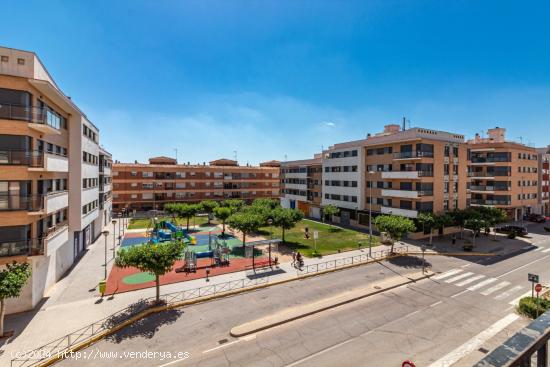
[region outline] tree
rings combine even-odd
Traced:
[[[339,211],[339,208],[334,205],[330,204],[329,204],[323,207],[323,220],[325,216],[329,216],[331,219],[332,222],[332,216],[337,215],[338,215]]]
[[[292,229],[298,222],[302,220],[304,216],[302,212],[298,210],[294,209],[288,209],[278,208],[273,211],[273,225],[282,229],[282,241],[285,242],[285,230]]]
[[[252,206],[259,207],[264,207],[269,209],[270,210],[276,209],[276,208],[281,206],[278,200],[276,200],[268,198],[257,198],[252,202]]]
[[[446,227],[451,226],[455,223],[453,219],[450,215],[445,213],[445,214],[436,215],[434,216],[435,222],[435,228],[439,229],[443,229]]]
[[[178,208],[179,204],[175,203],[168,203],[164,205],[164,210],[170,215],[171,215],[175,222],[176,217],[178,214]]]
[[[249,212],[238,212],[233,214],[227,219],[227,223],[232,227],[240,231],[243,235],[243,254],[245,251],[246,239],[246,235],[256,231],[265,223],[262,217],[256,214]]]
[[[225,237],[225,232],[226,220],[232,215],[232,211],[229,207],[225,207],[222,206],[214,208],[214,214],[218,220],[222,221],[223,228],[222,233],[222,237]]]
[[[199,205],[200,205],[201,210],[206,213],[209,214],[208,219],[208,224],[210,224],[210,214],[213,213],[214,209],[218,207],[219,205],[216,201],[212,200],[203,200],[205,201],[201,201]]]
[[[178,214],[178,216],[182,218],[186,218],[187,222],[186,228],[189,230],[189,224],[190,218],[191,218],[198,212],[199,208],[199,206],[194,204],[189,204],[183,203],[185,204],[178,204],[177,210]]]
[[[433,237],[433,229],[436,223],[436,221],[433,214],[431,213],[429,213],[423,212],[419,214],[417,219],[418,223],[422,226],[424,232],[425,230],[429,230],[429,244],[432,245]]]
[[[493,227],[498,224],[504,222],[507,218],[506,213],[502,209],[493,207],[479,207],[477,211],[478,211],[480,217],[485,221],[486,227],[483,227],[490,233],[490,227]],[[494,231],[495,240],[496,238],[496,231]]]
[[[454,209],[449,215],[453,218],[454,224],[460,227],[461,239],[463,239],[463,236],[465,225],[466,220],[470,217],[471,213],[472,212],[468,209],[464,210],[458,209]]]
[[[473,233],[472,242],[472,246],[475,246],[475,239],[481,230],[487,226],[487,222],[479,216],[477,217],[473,217],[466,220],[465,224],[465,228],[470,229]]]
[[[234,213],[240,210],[245,204],[243,200],[237,199],[227,199],[222,202],[222,206],[225,206],[231,208],[232,212]]]
[[[6,268],[0,272],[0,336],[4,336],[5,299],[19,297],[22,290],[31,274],[28,263],[18,263],[14,261],[12,264],[6,264]]]
[[[374,223],[380,232],[386,232],[390,236],[391,242],[391,252],[394,253],[394,245],[395,241],[400,241],[407,233],[415,231],[415,226],[412,220],[408,218],[400,216],[392,215],[382,215],[375,218]]]
[[[116,266],[123,268],[134,267],[142,271],[151,273],[155,276],[156,290],[156,303],[160,302],[160,276],[165,274],[171,271],[175,262],[183,257],[183,251],[185,247],[184,243],[179,240],[174,242],[163,242],[156,244],[146,244],[138,246],[125,247],[118,251],[115,261]]]

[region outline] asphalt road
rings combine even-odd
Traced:
[[[550,238],[539,236],[536,245],[502,258],[464,258],[430,257],[434,270],[443,272],[439,276],[402,287],[284,325],[241,338],[233,338],[228,333],[232,327],[290,307],[295,307],[362,286],[392,276],[417,270],[401,260],[366,266],[290,283],[152,316],[83,351],[83,355],[60,362],[62,366],[95,366],[113,363],[119,366],[355,366],[401,366],[402,360],[413,360],[417,366],[441,367],[446,366],[470,366],[529,321],[514,314],[514,305],[519,297],[530,291],[530,285],[527,281],[527,272],[540,274],[543,283],[550,278]]]

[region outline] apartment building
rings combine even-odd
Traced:
[[[281,162],[281,203],[282,207],[287,208],[299,209],[307,216],[319,219],[321,218],[322,180],[322,159],[321,154],[316,154],[313,159],[309,159],[292,161]]]
[[[98,235],[103,227],[107,226],[111,222],[112,216],[112,176],[111,172],[113,163],[112,156],[105,148],[100,146],[99,153],[99,214],[98,219],[96,222],[96,228],[94,232]]]
[[[470,206],[492,206],[501,208],[506,211],[510,219],[517,220],[521,219],[523,215],[536,211],[538,207],[539,162],[537,149],[514,142],[505,140],[505,128],[488,129],[487,137],[483,138],[477,134],[474,139],[468,141],[469,169],[469,175],[471,179],[469,190],[471,194]]]
[[[366,139],[336,144],[323,152],[323,171],[322,206],[332,204],[340,208],[340,221],[344,224],[368,224],[368,210],[370,209],[376,214],[393,214],[416,218],[421,211],[440,213],[467,206],[467,149],[463,135],[422,128],[403,129],[398,125],[386,125],[383,132],[373,135],[369,134]]]
[[[31,263],[32,275],[20,298],[7,300],[7,313],[29,310],[41,300],[44,294],[73,264],[83,252],[93,236],[93,223],[98,217],[99,148],[98,144],[99,132],[80,109],[63,93],[35,54],[31,52],[0,47],[0,266],[13,261]]]
[[[237,161],[226,159],[215,160],[201,165],[179,164],[175,159],[167,157],[156,157],[149,159],[149,164],[135,163],[122,163],[114,162],[113,167],[113,211],[119,211],[123,208],[139,211],[161,210],[165,203],[178,202],[199,202],[203,200],[222,200],[235,198],[250,201],[257,198],[279,198],[279,161],[264,162],[257,166],[239,166]]]
[[[538,182],[539,180],[538,191],[539,207],[536,213],[547,215],[545,216],[550,216],[550,145],[545,148],[537,148],[538,156]]]

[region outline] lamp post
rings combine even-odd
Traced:
[[[121,243],[121,229],[122,215],[120,212],[118,215],[119,220],[118,221],[118,234],[119,246]]]
[[[101,233],[104,235],[105,244],[104,259],[104,279],[108,278],[107,277],[107,236],[109,235],[109,231],[106,230]]]
[[[267,222],[269,224],[270,228],[270,238],[272,241],[273,237],[273,234],[272,229],[273,219],[271,218],[269,218]],[[271,243],[270,241],[268,249],[269,253],[269,264],[270,268],[272,266],[271,257]]]
[[[521,224],[522,228],[524,224],[524,218],[523,220],[524,214],[524,201],[523,203],[524,197],[524,192],[523,188],[524,184],[524,176],[521,176],[521,214],[520,212],[521,220]]]
[[[122,235],[124,235],[125,231],[125,226],[126,222],[125,224],[126,212],[126,208],[122,208]]]
[[[375,173],[372,171],[368,171],[369,177],[369,226],[369,257],[371,257],[372,251],[372,180],[370,179],[371,175],[371,174]]]
[[[112,219],[113,229],[113,256],[114,258],[114,254],[116,245],[116,226],[117,220]]]

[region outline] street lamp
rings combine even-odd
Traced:
[[[118,232],[119,246],[121,242],[121,229],[122,215],[120,212],[118,215],[119,220],[118,221]]]
[[[116,245],[116,226],[117,220],[112,220],[113,228],[113,256],[114,258],[114,254]]]
[[[524,218],[523,220],[524,214],[524,201],[523,203],[524,197],[524,193],[523,189],[524,183],[524,176],[521,176],[521,214],[520,212],[521,220],[521,224],[522,228],[524,224]]]
[[[104,261],[104,279],[108,278],[107,277],[107,236],[109,235],[109,231],[106,230],[101,233],[104,235],[105,242]]]
[[[372,250],[372,181],[370,178],[372,173],[373,174],[375,173],[372,171],[368,171],[369,179],[369,230],[369,257],[373,257],[371,256]]]
[[[271,218],[270,217],[267,221],[267,222],[270,227],[270,238],[272,241],[273,237],[273,234],[272,229],[273,219]],[[269,252],[269,263],[270,267],[272,266],[271,255],[271,243],[269,243],[269,248],[268,246]],[[253,253],[252,256],[254,256]]]
[[[126,210],[126,208],[122,208],[122,233],[124,236],[125,230],[125,220],[126,214],[125,216]]]

